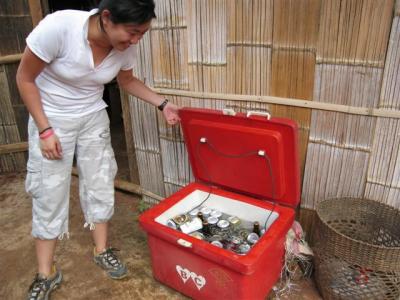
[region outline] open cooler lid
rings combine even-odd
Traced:
[[[197,181],[221,187],[225,189],[259,198],[284,204],[294,207],[300,202],[300,182],[299,171],[297,124],[292,120],[280,118],[271,118],[264,116],[247,115],[239,113],[233,116],[231,110],[228,114],[221,111],[208,109],[182,108],[180,111],[181,123],[193,173]]]

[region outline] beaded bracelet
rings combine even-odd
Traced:
[[[40,139],[46,139],[54,134],[54,133],[53,129],[50,129],[48,130],[43,133],[39,135]]]

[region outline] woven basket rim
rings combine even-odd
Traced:
[[[316,212],[318,217],[321,222],[331,230],[342,237],[355,243],[378,249],[389,250],[400,250],[400,246],[396,247],[394,246],[390,247],[378,245],[371,244],[360,240],[357,240],[346,235],[337,230],[329,224],[323,219],[322,219],[320,214],[319,211],[319,207],[323,202],[336,200],[338,199],[363,200],[365,200],[373,202],[383,206],[385,206],[390,209],[397,209],[394,207],[378,201],[365,198],[343,197],[339,197],[341,198],[329,198],[325,199],[317,204]]]

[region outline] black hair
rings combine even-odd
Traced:
[[[154,11],[155,9],[155,5],[153,0],[102,0],[98,5],[99,10],[98,14],[102,14],[102,11],[106,10],[110,11],[110,19],[114,24],[127,23],[132,23],[138,25],[146,23],[157,17],[156,16]]]

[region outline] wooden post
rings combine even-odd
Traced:
[[[28,1],[29,3],[30,12],[32,19],[32,24],[34,28],[40,21],[43,17],[42,9],[40,0],[30,0]]]
[[[134,182],[138,182],[136,157],[134,145],[132,125],[131,114],[129,103],[129,95],[120,89],[120,95],[124,126],[126,144],[130,175],[130,181]]]

